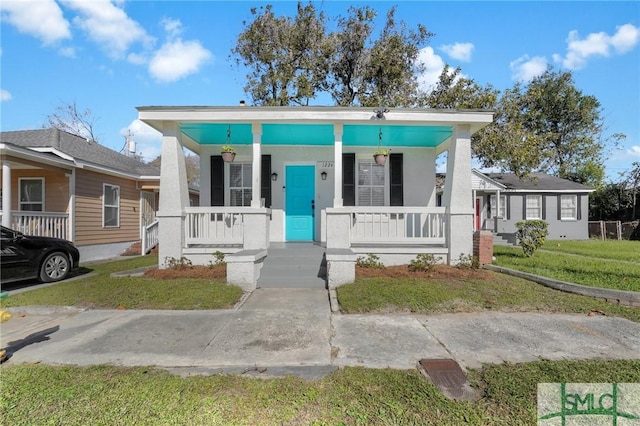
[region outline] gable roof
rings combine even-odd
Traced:
[[[591,192],[595,190],[588,186],[582,184],[543,173],[534,172],[530,174],[528,178],[522,179],[518,178],[514,173],[484,173],[489,178],[505,186],[507,191],[524,191],[537,192],[541,191],[582,192]]]
[[[42,153],[44,148],[51,149],[52,154],[60,156],[60,152],[70,157],[77,163],[83,163],[109,169],[130,175],[160,177],[160,172],[157,168],[142,162],[134,158],[126,156],[97,143],[54,128],[44,129],[0,132],[0,142],[7,143],[21,147],[33,149]]]

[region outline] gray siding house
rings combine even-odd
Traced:
[[[532,173],[527,179],[520,179],[513,173],[483,173],[474,169],[472,173],[472,200],[474,212],[474,230],[488,230],[510,242],[515,242],[516,223],[523,220],[542,219],[549,224],[549,239],[588,240],[588,221],[589,195],[595,189],[578,183],[541,173]],[[444,175],[439,176],[444,182]]]

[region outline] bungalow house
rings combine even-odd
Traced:
[[[0,132],[0,160],[2,164],[1,199],[2,225],[28,234],[63,238],[74,242],[81,254],[81,261],[95,260],[119,255],[135,242],[140,241],[146,228],[154,223],[159,191],[159,172],[157,168],[145,164],[132,157],[123,155],[97,143],[53,128],[47,129]],[[146,248],[154,244],[152,227],[145,241]]]
[[[521,179],[512,173],[484,173],[474,169],[471,175],[472,201],[474,208],[474,230],[491,230],[500,239],[515,243],[516,223],[523,220],[542,219],[548,223],[549,239],[585,240],[589,238],[588,229],[589,194],[595,189],[569,180],[542,173],[531,173],[528,178]],[[444,191],[443,183],[445,174],[441,174],[438,180],[440,188],[439,193]]]
[[[353,279],[356,256],[372,253],[378,255],[385,264],[406,263],[420,253],[430,253],[450,263],[473,250],[473,210],[469,202],[471,195],[471,135],[492,122],[492,112],[421,109],[383,109],[332,107],[208,107],[138,106],[139,119],[163,134],[159,212],[159,260],[161,268],[166,259],[186,257],[195,263],[208,264],[217,250],[227,253],[227,281],[250,289],[255,287],[261,264],[273,242],[314,242],[325,247],[329,286],[333,287]],[[183,147],[200,155],[200,206],[189,207]],[[448,178],[444,188],[443,207],[436,207],[436,156],[446,151]],[[232,163],[222,157],[221,146],[232,145],[236,152]],[[373,155],[377,149],[391,149],[383,165],[377,163]]]

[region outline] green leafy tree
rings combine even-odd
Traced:
[[[293,104],[306,105],[314,98],[319,91],[326,90],[327,84],[328,63],[330,54],[325,28],[325,16],[317,11],[312,3],[305,6],[298,2],[296,17],[292,19],[284,16],[276,17],[270,4],[259,9],[251,8],[251,14],[256,18],[251,22],[244,22],[245,30],[239,35],[236,45],[232,50],[236,63],[245,66],[249,71],[244,91],[251,95],[254,105],[284,106]]]
[[[452,69],[446,64],[440,75],[436,86],[422,99],[421,104],[430,108],[445,109],[477,109],[490,110],[495,108],[499,91],[495,89],[490,85],[483,87],[473,80],[461,76],[461,68]]]
[[[583,94],[575,85],[571,72],[549,70],[535,78],[524,88],[520,83],[504,92],[497,105],[495,122],[476,136],[475,153],[485,167],[497,166],[523,177],[535,170],[593,185],[599,184],[604,176],[603,155],[606,142],[604,138],[600,104],[595,97]]]

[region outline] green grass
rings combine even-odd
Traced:
[[[487,272],[489,279],[448,280],[397,278],[358,278],[355,283],[337,287],[338,300],[343,313],[386,313],[407,312],[419,314],[434,314],[448,312],[470,312],[486,310],[513,312],[530,312],[587,313],[593,310],[601,310],[608,315],[617,316],[640,322],[640,309],[622,306],[579,295],[562,292],[525,280],[503,274]]]
[[[495,265],[502,266],[554,279],[583,285],[631,291],[640,291],[640,263],[622,262],[593,257],[577,256],[558,252],[550,253],[543,251],[537,251],[532,258],[526,257],[520,248],[503,246],[496,246],[493,251],[496,258]]]
[[[562,240],[548,240],[541,249],[546,250],[563,253],[568,253],[597,258],[627,261],[640,263],[640,241],[631,241],[623,240],[619,241],[609,240],[584,240],[580,241]]]
[[[110,277],[111,273],[157,264],[157,256],[146,256],[111,262],[88,265],[83,267],[83,273],[93,272],[95,275],[59,283],[51,286],[12,295],[0,302],[2,308],[21,306],[41,305],[50,306],[73,306],[81,308],[112,309],[123,307],[127,309],[160,309],[173,310],[218,309],[232,308],[244,293],[239,287],[228,285],[224,282],[201,279],[185,279],[157,280],[140,277]]]
[[[469,372],[469,377],[481,396],[477,402],[450,401],[417,372],[385,369],[343,368],[320,380],[311,382],[293,377],[262,379],[223,375],[180,377],[153,368],[129,368],[106,366],[85,367],[32,365],[4,366],[2,370],[3,393],[0,403],[0,423],[14,426],[55,424],[76,425],[96,424],[121,425],[256,425],[413,425],[417,424],[450,425],[530,425],[536,422],[536,398],[537,382],[640,382],[640,361],[541,361],[530,363],[489,366]]]

